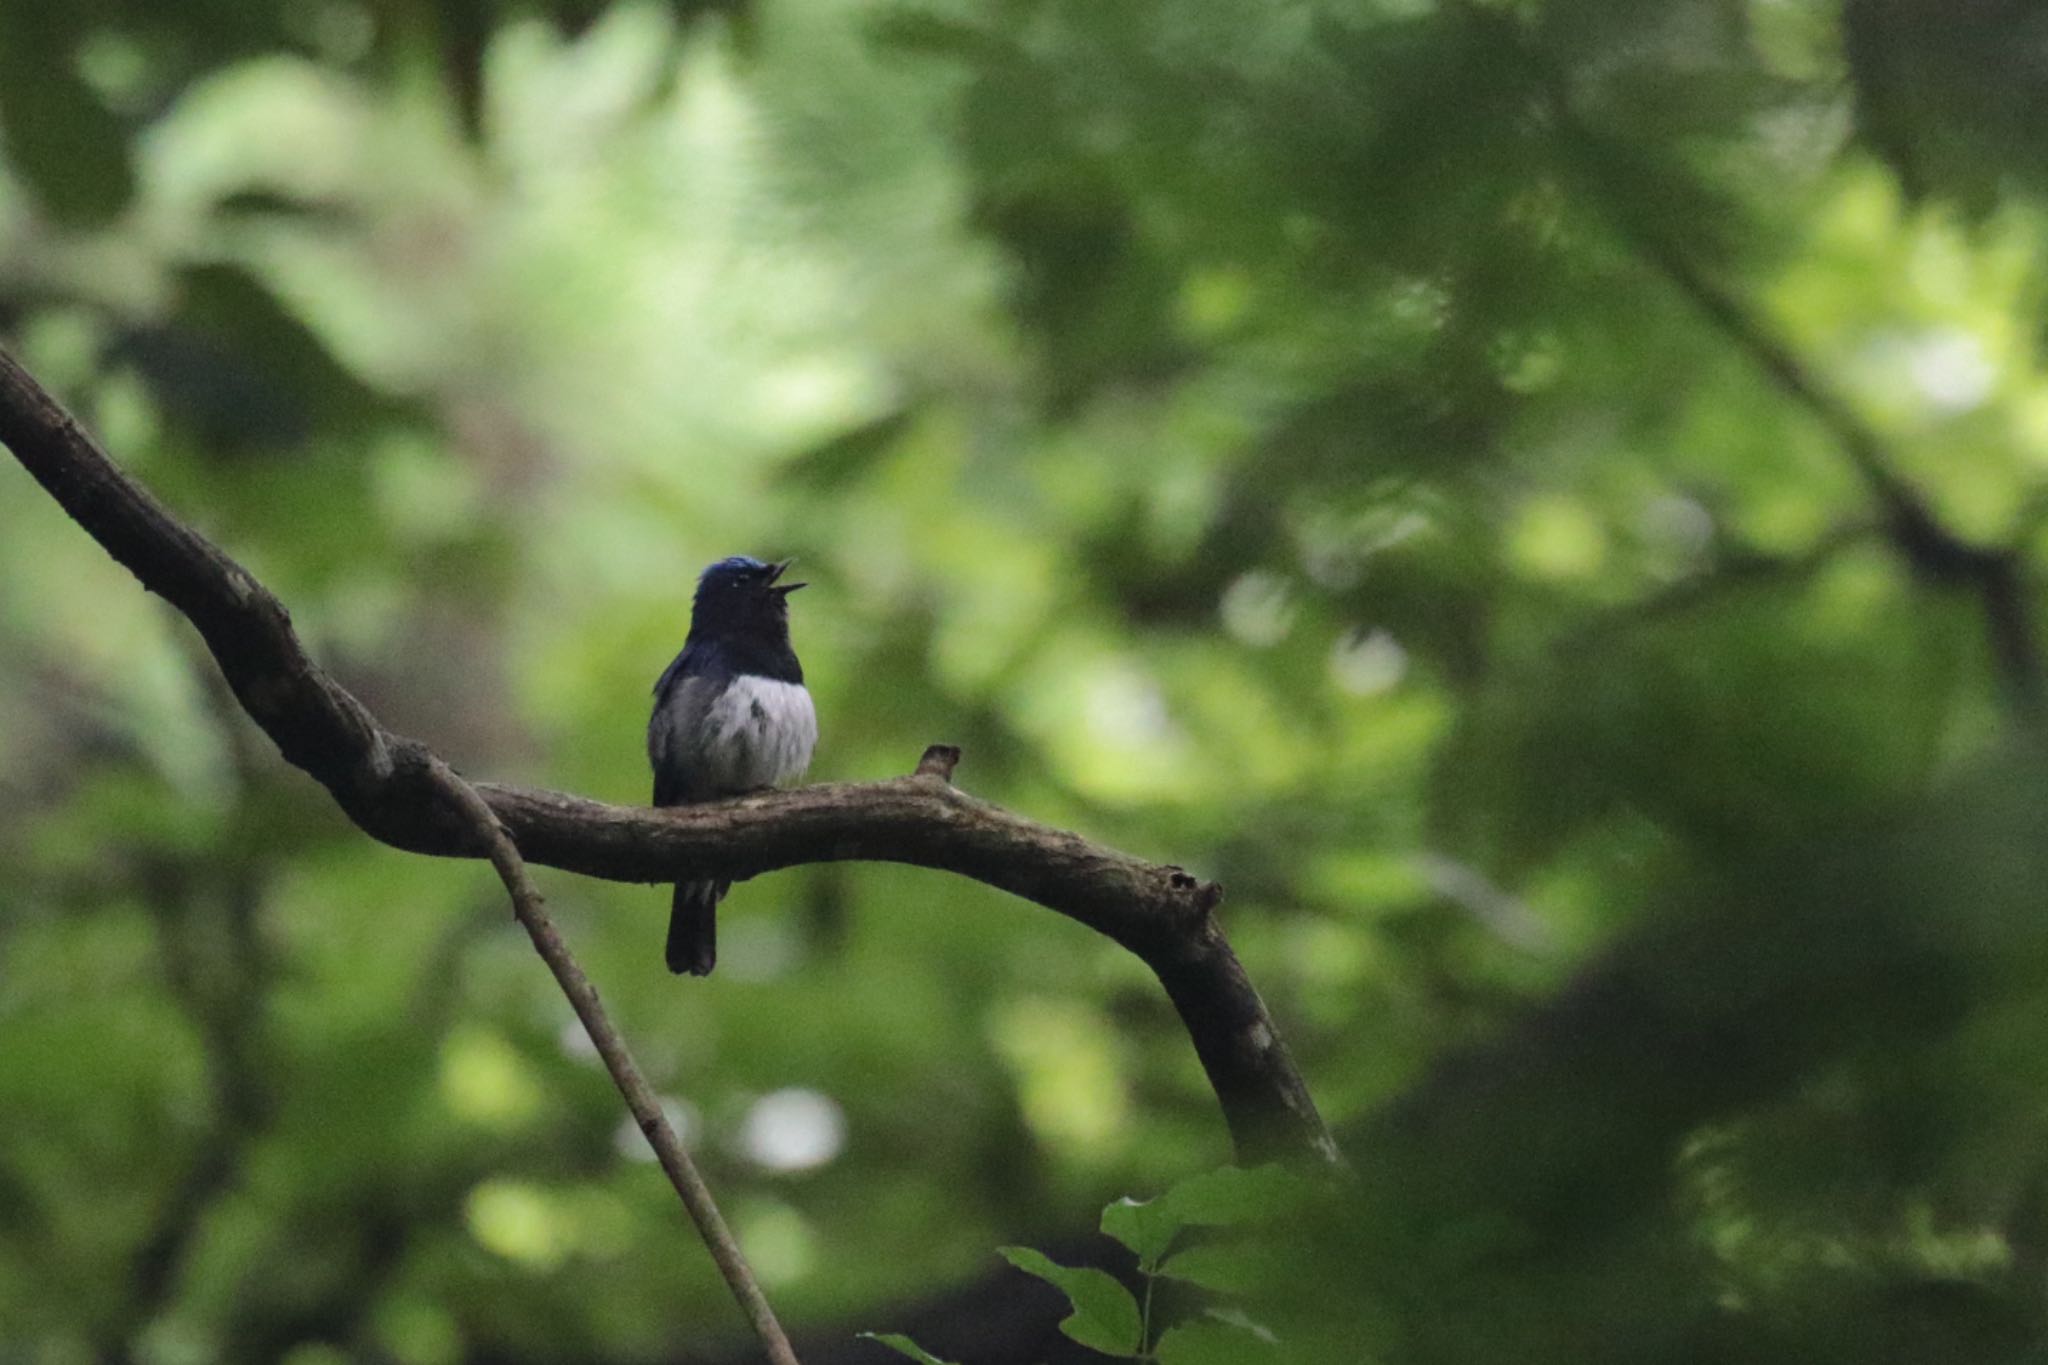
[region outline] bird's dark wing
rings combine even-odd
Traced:
[[[654,775],[653,804],[660,806],[707,799],[716,794],[706,783],[700,753],[707,712],[730,680],[730,672],[715,650],[691,644],[673,661],[657,684],[647,738],[648,752]]]
[[[651,803],[658,808],[686,803],[688,799],[686,794],[687,782],[671,768],[657,763],[654,769],[654,785]]]
[[[694,666],[706,651],[698,643],[688,643],[678,654],[660,675],[653,689],[658,711],[666,696],[679,677],[695,671]]]

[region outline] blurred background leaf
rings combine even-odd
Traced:
[[[1288,1361],[2033,1360],[2048,1341],[2040,761],[2009,646],[2036,633],[2048,470],[2040,15],[2014,0],[1429,0],[636,3],[7,4],[0,4],[0,335],[154,490],[281,592],[309,643],[381,716],[472,772],[642,802],[647,689],[680,642],[694,573],[733,551],[800,558],[797,638],[822,715],[821,780],[901,773],[928,741],[961,743],[970,790],[1227,884],[1226,924],[1358,1169],[1357,1185],[1228,1250],[1229,1284]],[[745,1343],[600,1071],[478,869],[412,860],[363,840],[240,719],[182,626],[7,464],[0,467],[0,1265],[0,1358],[454,1362],[720,1359]],[[660,895],[554,876],[547,894],[702,1158],[808,1362],[888,1359],[869,1327],[965,1362],[1078,1360],[1059,1295],[997,1261],[1006,1243],[1131,1279],[1131,1256],[1090,1236],[1112,1200],[1152,1198],[1228,1156],[1213,1099],[1159,990],[1120,949],[981,887],[898,868],[826,865],[738,887],[716,978],[680,986],[659,965]],[[1818,393],[1842,404],[1945,537],[2010,566],[2023,602],[1994,649],[1984,593],[1903,546]],[[1254,1349],[1194,1297],[1161,1305],[1176,1354]]]

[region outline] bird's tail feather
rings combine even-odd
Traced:
[[[715,908],[730,888],[729,880],[677,883],[674,890],[665,950],[667,966],[673,973],[704,976],[712,972],[716,958],[716,935]]]

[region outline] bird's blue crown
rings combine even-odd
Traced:
[[[736,589],[748,585],[766,585],[775,575],[774,567],[748,556],[731,556],[711,564],[700,573],[695,599],[700,610]]]
[[[740,555],[725,558],[709,565],[700,576],[700,582],[721,578],[741,578],[765,572],[769,566],[760,560],[747,556]]]
[[[787,594],[806,585],[781,581],[790,561],[767,563],[748,556],[732,556],[709,565],[700,576],[693,605],[692,637],[713,637],[736,632],[760,632],[773,639],[787,640]]]

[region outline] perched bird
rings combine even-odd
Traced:
[[[699,578],[685,647],[656,682],[647,742],[654,775],[653,804],[659,807],[699,802],[761,790],[800,777],[809,765],[817,735],[816,716],[789,633],[787,595],[806,584],[778,582],[789,566],[738,556],[712,563]],[[715,907],[730,888],[729,880],[684,882],[675,885],[665,957],[671,972],[708,975],[715,963]]]

